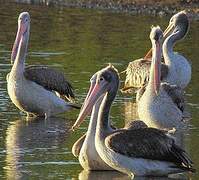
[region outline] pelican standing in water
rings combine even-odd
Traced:
[[[173,47],[175,43],[179,40],[183,39],[186,35],[189,29],[189,19],[187,14],[184,10],[172,16],[170,20],[169,25],[164,32],[164,38],[165,40],[163,46],[163,54],[164,62],[161,67],[161,80],[177,86],[183,89],[187,86],[191,79],[191,66],[188,60],[183,56],[177,53],[173,52]],[[147,83],[149,79],[151,60],[151,49],[144,58],[140,59],[130,62],[126,70],[126,78],[124,87],[122,91],[127,91],[132,88],[140,88]]]
[[[167,176],[168,174],[189,171],[195,171],[192,167],[192,162],[184,150],[177,146],[172,138],[166,135],[163,131],[153,128],[144,127],[133,129],[120,129],[112,131],[109,120],[109,114],[112,102],[113,102],[117,93],[119,85],[119,78],[117,70],[113,66],[109,66],[101,70],[97,75],[97,79],[94,87],[91,87],[91,91],[87,96],[77,120],[73,126],[73,128],[77,128],[90,112],[94,104],[101,98],[103,98],[101,105],[96,118],[90,120],[97,120],[97,124],[95,138],[95,146],[98,153],[104,162],[114,169],[132,176]]]
[[[97,121],[97,116],[101,102],[102,102],[102,98],[100,98],[95,104],[92,109],[92,112],[87,132],[75,142],[72,148],[72,152],[74,156],[79,158],[79,161],[82,167],[86,170],[114,170],[103,161],[98,154],[95,145],[95,136]],[[138,121],[134,120],[126,124],[124,128],[129,129],[136,129],[141,128],[146,126],[142,121]],[[87,99],[96,82],[97,74],[100,72],[98,72],[93,75],[91,79],[90,78],[91,85],[90,89],[86,98]],[[110,127],[113,133],[117,129],[111,125],[111,127]]]
[[[96,150],[95,145],[95,135],[97,120],[97,115],[102,99],[99,99],[97,103],[93,106],[92,110],[91,117],[87,132],[75,142],[72,148],[72,152],[74,156],[79,158],[79,161],[82,167],[86,170],[114,170],[109,166],[101,159]],[[88,92],[87,98],[94,86],[96,81],[97,74],[98,73],[94,74],[90,80],[91,84],[90,90]]]
[[[181,90],[176,87],[172,85],[172,86],[167,83],[161,83],[160,77],[161,63],[161,52],[162,46],[161,48],[162,32],[159,27],[153,27],[150,34],[150,38],[152,43],[152,51],[153,49],[152,62],[150,72],[150,76],[149,81],[143,94],[140,98],[138,102],[138,114],[139,118],[143,120],[147,125],[151,127],[162,128],[170,128],[174,127],[176,128],[180,128],[185,126],[185,122],[183,120],[183,114],[184,108],[182,99],[183,93],[177,93]]]
[[[72,108],[80,108],[71,102],[67,102],[58,96],[58,94],[63,97],[71,101],[74,97],[72,86],[66,80],[63,74],[53,69],[42,66],[30,66],[25,68],[25,59],[27,51],[29,37],[30,25],[30,17],[28,12],[24,12],[19,15],[18,22],[18,30],[12,51],[11,60],[14,63],[12,67],[11,71],[7,76],[7,85],[8,93],[12,101],[18,108],[24,112],[26,112],[28,116],[33,116],[33,115],[49,117],[56,114],[64,112]],[[55,91],[57,94],[56,96]]]

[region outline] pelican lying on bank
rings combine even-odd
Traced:
[[[100,71],[97,75],[97,79],[94,87],[91,87],[91,90],[86,99],[76,122],[73,127],[74,128],[78,127],[90,112],[92,108],[99,99],[99,98],[103,98],[96,118],[90,120],[97,120],[97,124],[95,136],[95,146],[98,153],[104,162],[114,169],[132,176],[167,176],[168,174],[186,171],[195,171],[192,167],[192,162],[184,150],[177,146],[172,138],[166,135],[163,131],[153,128],[144,127],[128,130],[130,129],[120,129],[112,131],[109,120],[109,114],[112,102],[113,102],[117,93],[119,85],[119,78],[117,70],[112,66],[108,66]]]
[[[71,101],[74,97],[72,86],[66,80],[63,74],[57,71],[47,67],[43,66],[30,66],[25,68],[25,59],[27,51],[29,37],[30,25],[30,17],[28,12],[24,12],[19,15],[18,22],[18,30],[12,52],[11,59],[14,64],[13,65],[11,71],[7,76],[7,85],[8,93],[13,103],[21,110],[27,113],[28,116],[36,115],[48,117],[68,110],[72,108],[79,108],[71,102],[67,102],[62,99],[55,94],[56,93],[65,98]]]
[[[168,83],[161,83],[160,77],[161,61],[161,52],[162,46],[161,48],[162,32],[159,27],[153,27],[150,34],[150,38],[152,43],[153,51],[151,68],[150,69],[150,76],[149,81],[142,96],[140,98],[138,102],[138,114],[139,118],[143,120],[147,125],[151,127],[162,128],[173,128],[171,127],[179,128],[183,127],[185,124],[183,120],[183,113],[184,109],[183,94],[181,90],[177,87],[173,85],[169,85]]]
[[[186,35],[189,29],[189,19],[187,14],[184,10],[172,16],[170,20],[169,25],[164,32],[164,38],[165,40],[163,44],[163,56],[164,62],[161,67],[161,80],[177,86],[183,89],[187,86],[191,79],[191,66],[187,59],[183,56],[177,53],[173,52],[173,47],[177,41],[183,39]],[[151,49],[145,57],[134,61],[130,62],[126,70],[126,78],[124,87],[122,91],[127,91],[132,88],[140,88],[145,85],[145,84],[149,79],[150,68],[151,62]]]
[[[95,136],[97,121],[97,116],[101,102],[102,102],[102,98],[101,97],[95,104],[92,109],[92,112],[87,132],[75,142],[72,148],[72,152],[74,156],[79,158],[79,161],[82,167],[86,170],[114,170],[109,166],[101,159],[96,150],[95,145]],[[132,122],[127,123],[124,128],[129,129],[137,129],[145,126],[142,121],[130,121]],[[98,72],[93,75],[94,76],[90,79],[91,85],[90,89],[86,98],[88,97],[96,82],[96,79]],[[113,132],[117,129],[116,128],[112,126],[110,126],[112,132]]]

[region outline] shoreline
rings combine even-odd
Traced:
[[[196,21],[199,21],[199,5],[198,0],[159,0],[157,3],[157,0],[103,0],[63,0],[59,1],[53,0],[44,1],[38,0],[36,0],[31,3],[36,4],[51,6],[77,8],[82,8],[91,9],[104,10],[114,12],[123,12],[133,14],[135,14],[150,15],[163,17],[168,15],[172,15],[182,10],[185,10],[189,12],[190,16],[190,18]],[[23,0],[22,3],[29,3],[31,2],[27,1]]]

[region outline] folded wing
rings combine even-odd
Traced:
[[[189,170],[193,170],[192,167],[192,162],[184,150],[183,150],[175,144],[174,139],[169,137],[164,133],[160,130],[152,128],[141,128],[143,129],[128,130],[124,130],[116,131],[118,132],[112,134],[105,139],[105,143],[107,147],[120,154],[134,158],[141,158],[154,160],[167,161],[172,162],[178,166],[178,167]]]
[[[25,70],[24,75],[26,79],[33,81],[46,89],[50,91],[54,91],[58,93],[62,97],[64,97],[70,101],[73,101],[73,98],[75,98],[71,84],[67,81],[63,73],[51,68],[44,66],[27,66]]]

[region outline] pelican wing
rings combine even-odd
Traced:
[[[125,91],[131,88],[139,88],[146,84],[149,80],[149,76],[150,72],[151,62],[150,60],[143,59],[140,59],[130,62],[126,70],[126,78],[124,88],[121,90]],[[168,67],[163,63],[162,62],[161,71],[161,79],[165,78],[167,76],[168,72]]]
[[[73,91],[73,89],[71,85],[66,79],[63,73],[60,72],[54,69],[44,66],[27,66],[25,70],[24,75],[27,79],[33,81],[38,84],[42,86],[46,89],[50,91],[54,91],[59,93],[61,97],[62,96],[66,96],[67,99],[71,100],[75,97]]]
[[[171,85],[167,83],[162,83],[162,85],[164,89],[171,98],[174,103],[175,104],[176,104],[179,109],[183,112],[185,108],[185,105],[184,92],[182,89],[175,85]]]
[[[149,76],[150,70],[151,61],[142,59],[139,59],[132,62],[130,62],[126,70],[126,74],[125,87],[132,87],[130,86],[137,88],[141,87],[143,85],[149,80]]]
[[[189,169],[192,168],[192,162],[184,150],[183,150],[175,144],[174,139],[169,137],[164,133],[160,130],[153,128],[140,128],[142,129],[126,130],[120,130],[110,135],[105,139],[105,143],[107,147],[116,152],[120,154],[134,158],[141,158],[154,160],[167,161],[172,162],[180,166],[180,167]]]
[[[81,149],[85,140],[86,136],[86,133],[78,139],[73,145],[72,150],[72,154],[76,157],[78,157]]]
[[[138,102],[144,93],[146,89],[148,83],[147,82],[144,86],[140,87],[141,88],[137,90],[136,97],[136,102]]]

